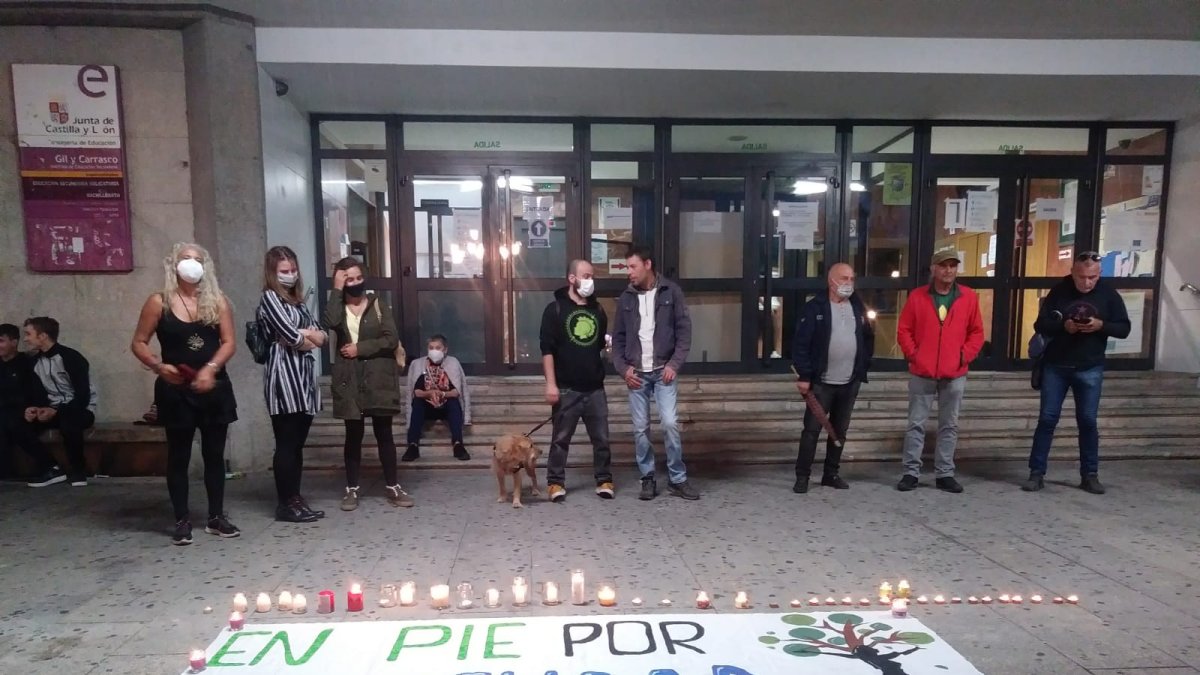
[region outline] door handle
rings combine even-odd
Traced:
[[[412,267],[410,266],[405,266],[403,270],[403,276],[406,277],[411,277],[412,275]]]

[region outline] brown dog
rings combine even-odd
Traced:
[[[505,434],[494,444],[492,466],[499,485],[499,496],[496,502],[501,503],[509,499],[506,490],[506,476],[511,475],[513,480],[512,504],[514,508],[524,507],[521,501],[522,481],[521,470],[527,473],[531,480],[531,496],[539,496],[536,468],[536,462],[543,452],[525,435]]]

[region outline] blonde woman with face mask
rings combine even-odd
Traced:
[[[224,457],[228,425],[237,419],[236,400],[225,366],[237,350],[231,305],[220,290],[210,253],[196,244],[179,243],[164,261],[165,281],[163,290],[150,295],[142,309],[131,347],[135,356],[157,375],[155,394],[159,422],[166,430],[168,450],[167,483],[176,521],[172,545],[187,545],[193,542],[188,505],[188,475],[193,437],[199,429],[209,507],[205,532],[224,538],[238,537],[240,533],[223,512],[225,474]],[[150,348],[151,337],[157,338],[161,354],[157,357]]]

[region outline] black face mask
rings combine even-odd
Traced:
[[[343,290],[346,295],[350,297],[361,297],[365,292],[365,284],[363,283],[352,285],[346,285]]]

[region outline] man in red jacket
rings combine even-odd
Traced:
[[[954,477],[954,455],[957,439],[957,419],[965,387],[968,365],[979,353],[985,340],[978,296],[974,291],[956,282],[960,262],[956,250],[950,249],[936,251],[932,260],[930,285],[912,290],[900,315],[897,334],[898,343],[908,363],[910,370],[908,424],[903,450],[904,475],[896,486],[899,491],[911,491],[918,486],[925,440],[925,425],[936,397],[938,410],[938,435],[934,461],[937,489],[959,494],[964,490]]]

